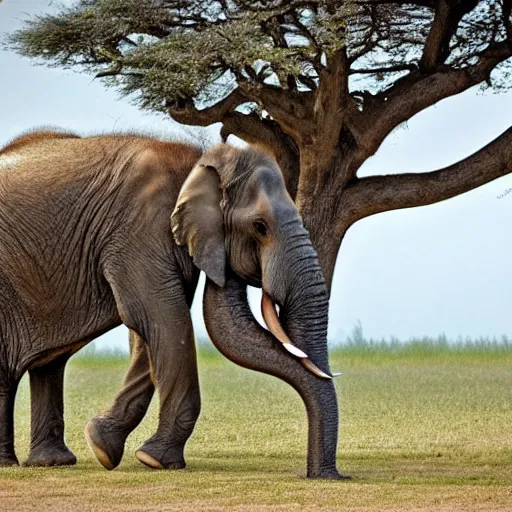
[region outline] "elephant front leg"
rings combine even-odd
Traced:
[[[130,330],[130,349],[131,363],[123,387],[117,396],[112,407],[104,413],[90,420],[86,426],[85,433],[88,444],[99,461],[105,468],[111,470],[118,466],[123,456],[126,438],[138,425],[145,415],[151,401],[154,391],[154,386],[151,378],[149,361],[146,345],[140,336]]]
[[[158,389],[160,402],[159,423],[156,433],[136,452],[137,458],[146,465],[154,469],[180,469],[185,468],[184,447],[193,430],[200,412],[200,395],[194,337],[190,320],[187,315],[186,321],[177,329],[163,329],[159,335],[155,333],[155,339],[149,342],[152,369]]]
[[[187,294],[178,275],[169,275],[168,267],[155,268],[152,273],[131,276],[129,272],[120,272],[116,266],[116,274],[107,276],[113,291],[121,318],[128,327],[139,334],[146,342],[149,359],[149,371],[160,398],[159,424],[156,432],[136,453],[138,459],[149,467],[161,469],[177,469],[185,467],[184,450],[185,445],[192,432],[200,412],[200,399],[195,344],[189,307],[192,293]],[[140,262],[137,268],[144,269],[144,265]]]
[[[68,353],[45,365],[29,370],[31,399],[31,436],[30,453],[24,465],[29,466],[53,466],[72,465],[76,464],[76,457],[68,448],[64,441],[64,418],[63,389],[65,366],[69,358]]]

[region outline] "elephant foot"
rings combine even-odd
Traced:
[[[17,457],[13,454],[12,455],[8,455],[4,456],[0,455],[0,467],[3,467],[18,466],[19,464]]]
[[[99,416],[90,420],[86,426],[85,431],[85,436],[89,446],[95,456],[102,466],[108,470],[111,470],[117,467],[121,461],[124,451],[124,446],[127,436],[126,430],[122,427],[114,420],[105,416]]]
[[[76,456],[62,443],[57,444],[39,446],[36,448],[32,448],[27,459],[23,464],[24,466],[35,467],[66,466],[75,465],[77,461]]]
[[[183,469],[187,466],[183,456],[184,446],[166,446],[155,439],[150,440],[145,442],[143,446],[136,451],[136,456],[139,461],[148,467],[155,469],[166,469],[170,470],[175,469]]]

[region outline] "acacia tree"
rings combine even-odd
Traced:
[[[446,168],[425,173],[357,177],[357,171],[394,128],[440,100],[461,93],[478,84],[496,88],[508,86],[512,51],[512,0],[306,0],[249,2],[244,0],[80,0],[74,6],[28,20],[23,28],[8,37],[8,46],[23,55],[37,58],[49,65],[85,69],[128,96],[142,108],[167,113],[179,123],[204,126],[220,122],[223,139],[233,134],[248,142],[261,144],[273,152],[283,171],[288,188],[311,235],[330,287],[340,242],[349,227],[360,219],[384,211],[430,204],[461,194],[512,171],[512,128],[469,157]]]

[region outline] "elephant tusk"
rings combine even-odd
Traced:
[[[330,372],[332,373],[332,377],[338,377],[344,374],[342,373],[344,372]]]
[[[324,379],[331,379],[332,377],[318,368],[308,357],[302,350],[292,344],[282,327],[277,316],[274,303],[273,302],[269,295],[264,292],[263,291],[261,307],[264,320],[269,330],[282,344],[285,349],[293,355],[301,359],[301,362],[306,369],[317,376]]]
[[[280,324],[275,308],[275,306],[269,295],[263,292],[262,296],[261,311],[266,324],[269,330],[282,344],[285,349],[294,356],[302,359],[306,359],[308,358],[307,354],[291,343],[288,337]]]
[[[312,373],[323,379],[331,379],[332,377],[318,368],[310,359],[302,359],[302,363],[306,369],[307,369]]]

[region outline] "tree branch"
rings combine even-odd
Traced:
[[[110,76],[116,76],[122,73],[122,66],[121,62],[117,61],[115,61],[110,68],[104,70],[97,73],[94,77],[95,79],[98,78],[102,78]]]
[[[423,54],[420,63],[420,68],[427,71],[431,70],[437,65],[444,62],[448,56],[449,52],[449,44],[450,40],[456,31],[461,18],[478,4],[478,0],[470,0],[455,3],[449,0],[436,0],[436,6],[434,20],[425,44]]]
[[[426,173],[413,173],[377,176],[372,176],[356,180],[354,184],[349,185],[345,192],[346,196],[343,205],[345,212],[349,211],[352,224],[362,218],[382,212],[431,204],[448,199],[471,190],[512,172],[512,126],[490,143],[469,157],[443,169]]]
[[[420,71],[414,72],[396,81],[394,85],[389,89],[372,97],[362,112],[353,112],[347,121],[347,125],[357,142],[362,152],[361,158],[366,158],[374,154],[386,136],[396,127],[426,108],[431,106],[441,100],[460,93],[487,79],[495,66],[512,55],[512,49],[507,40],[490,46],[479,54],[479,61],[473,66],[457,69],[448,69],[443,66],[437,67],[435,72],[426,74]]]
[[[507,36],[510,45],[512,46],[512,0],[503,0],[502,14],[503,16],[503,23],[504,23]]]
[[[448,22],[450,18],[450,6],[448,0],[438,0],[434,18],[432,25],[425,44],[423,54],[420,63],[420,67],[425,70],[432,70],[439,62],[442,51],[447,39],[449,40],[452,34],[448,32],[451,27]]]
[[[176,102],[167,101],[166,105],[170,116],[177,122],[190,125],[201,126],[206,126],[223,121],[224,117],[238,106],[248,100],[241,92],[238,87],[222,100],[210,107],[203,109],[198,109],[194,106],[193,101],[187,101],[183,103],[178,101]]]
[[[303,121],[311,115],[312,104],[311,106],[313,93],[293,91],[289,91],[281,87],[263,84],[254,85],[250,83],[240,83],[240,87],[246,97],[260,104],[281,126],[286,133],[294,138],[298,142],[303,137],[302,133],[307,127]]]
[[[402,64],[393,66],[370,68],[361,68],[351,69],[348,74],[371,74],[392,73],[406,71],[417,71],[417,65],[410,63],[412,64]]]
[[[333,55],[328,57],[326,67],[320,71],[318,87],[314,94],[314,103],[312,113],[312,120],[308,137],[303,142],[309,146],[316,146],[321,145],[321,155],[316,156],[318,166],[324,166],[336,150],[339,143],[341,131],[350,97],[348,82],[350,63],[344,46]]]
[[[222,121],[221,136],[225,141],[230,135],[234,135],[249,143],[260,145],[273,154],[283,173],[289,194],[294,198],[297,190],[299,166],[299,152],[294,140],[282,130],[278,122],[270,119],[261,119],[257,113],[245,114],[235,111],[237,106],[251,100],[237,88],[222,100],[212,106],[201,110],[197,109],[191,101],[168,103],[169,115],[179,123],[197,126],[207,126]]]

